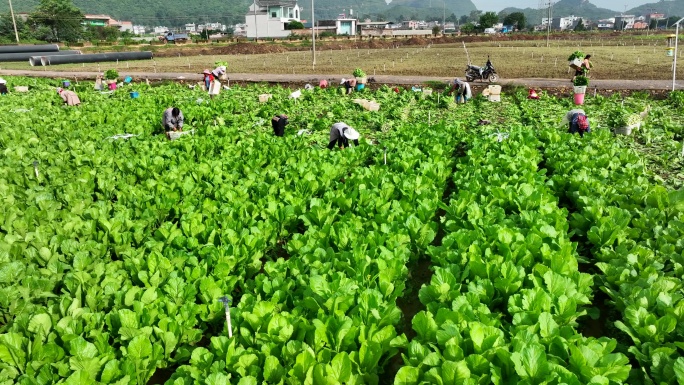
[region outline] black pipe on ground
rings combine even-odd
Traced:
[[[59,46],[55,44],[45,44],[43,45],[14,45],[0,46],[0,54],[19,53],[28,53],[32,52],[36,53],[51,52],[59,52]]]
[[[24,61],[29,59],[33,56],[59,55],[76,55],[81,53],[77,50],[69,50],[71,51],[49,52],[37,52],[15,53],[10,53],[0,54],[0,62],[17,62]]]
[[[12,60],[15,61],[20,61],[28,59],[30,66],[42,65],[41,60],[43,58],[49,56],[75,55],[80,55],[82,51],[76,50],[67,50],[69,51],[49,52],[38,52],[32,53],[12,54],[15,55],[25,55],[19,60]],[[0,62],[3,61],[2,58],[3,55],[0,55]]]
[[[145,60],[152,59],[153,55],[152,51],[145,51],[143,52],[130,52],[108,53],[91,54],[75,55],[45,56],[41,58],[41,63],[43,66],[50,65],[64,64],[81,63],[88,63],[105,62],[133,60]]]

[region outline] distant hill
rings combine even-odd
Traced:
[[[96,0],[73,0],[75,5],[88,14],[106,14],[118,20],[130,20],[137,24],[174,26],[194,22],[217,22],[232,24],[244,22],[244,16],[253,0]],[[447,17],[453,13],[459,16],[468,14],[477,7],[469,0],[438,0],[395,0],[388,4],[383,0],[316,0],[315,5],[316,18],[334,18],[341,13],[349,13],[349,8],[353,9],[355,17],[367,15],[375,18],[379,15],[392,22],[402,15],[406,18],[414,16],[420,19],[443,14],[445,8]],[[40,2],[37,0],[13,0],[14,12],[29,12]],[[302,16],[306,19],[310,18],[311,1],[305,0],[299,2],[303,9]],[[8,12],[8,3],[0,0],[0,13]]]
[[[608,9],[597,7],[588,0],[562,0],[552,6],[552,17],[561,16],[568,16],[572,15],[593,20],[614,17],[618,12]],[[510,7],[500,11],[503,13],[524,12],[529,24],[537,24],[541,23],[541,19],[547,17],[547,9],[524,8],[524,9]]]
[[[674,0],[670,1],[662,1],[651,3],[644,4],[638,7],[631,9],[626,13],[631,14],[639,15],[648,13],[652,11],[658,13],[664,13],[666,17],[675,16],[684,17],[684,0]]]

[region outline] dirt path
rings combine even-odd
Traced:
[[[319,79],[327,79],[330,84],[339,83],[340,79],[349,75],[281,74],[265,74],[229,73],[230,81],[245,82],[292,83],[310,83],[316,85]],[[668,80],[614,80],[592,79],[589,89],[606,90],[672,90],[672,82]],[[95,80],[96,72],[31,71],[27,70],[0,70],[0,75],[11,76],[43,77],[62,79],[86,79]],[[498,83],[502,85],[512,85],[537,88],[571,88],[570,79],[526,78],[517,79],[501,79]],[[429,81],[449,81],[453,78],[441,77],[413,76],[378,75],[372,77],[377,84],[406,85],[423,84]],[[177,80],[193,82],[201,81],[201,75],[196,73],[183,73],[177,72],[159,73],[132,72],[124,74],[137,79],[162,80]],[[680,81],[676,86],[677,90],[684,90],[684,81]],[[474,85],[482,84],[474,81]]]

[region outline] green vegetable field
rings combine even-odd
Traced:
[[[0,96],[0,385],[91,384],[255,385],[260,384],[572,384],[684,384],[684,205],[682,148],[684,93],[674,93],[662,101],[643,95],[586,98],[592,133],[581,139],[559,123],[573,102],[541,94],[541,100],[527,100],[525,88],[504,93],[501,103],[490,103],[480,97],[456,107],[451,98],[386,88],[343,97],[337,90],[303,91],[300,100],[289,99],[290,89],[260,85],[232,88],[210,102],[204,93],[179,84],[129,86],[141,95],[132,100],[125,89],[111,95],[94,92],[90,83],[75,85],[83,106],[66,108],[54,90],[57,81],[13,78],[9,85],[30,84],[31,92]],[[193,134],[169,142],[160,131],[161,111],[172,105],[180,107]],[[327,151],[329,126],[343,120],[361,132],[361,146]],[[613,136],[610,126],[648,108],[648,115],[632,136]],[[280,112],[291,115],[284,139],[273,136],[269,119]],[[374,100],[382,107],[371,113],[353,102],[354,96]],[[231,300],[232,339],[227,330],[223,296]],[[274,94],[268,103],[259,103],[258,94]],[[138,135],[127,139],[110,138],[123,133]]]

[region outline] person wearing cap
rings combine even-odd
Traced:
[[[162,124],[165,130],[167,138],[171,139],[170,138],[169,133],[172,131],[182,131],[184,118],[182,113],[179,108],[175,107],[168,107],[164,112],[162,118]]]
[[[321,79],[319,82],[319,87],[322,89],[324,89],[328,87],[328,81],[325,79]]]
[[[586,114],[584,110],[580,109],[573,109],[566,114],[563,121],[569,123],[569,128],[568,132],[574,134],[579,133],[582,138],[585,133],[590,133],[590,127],[588,119]]]
[[[57,91],[60,96],[66,105],[71,106],[77,106],[81,103],[79,98],[75,92],[69,90],[65,90],[62,88],[57,88]]]
[[[8,89],[6,84],[6,80],[5,80],[2,78],[0,78],[0,94],[3,95],[8,94]]]
[[[451,89],[446,93],[448,94],[455,90],[455,100],[458,104],[458,102],[465,103],[467,100],[472,98],[472,94],[470,86],[467,82],[462,81],[460,78],[457,78],[453,81]]]
[[[355,78],[352,78],[348,79],[342,78],[340,84],[345,86],[347,94],[351,94],[357,83]]]
[[[275,136],[279,136],[280,137],[284,136],[284,132],[285,126],[289,124],[288,120],[288,116],[284,114],[279,114],[281,115],[274,116],[271,121]]]
[[[203,79],[206,90],[209,91],[211,85],[214,80],[214,76],[212,74],[210,70],[206,69],[203,72]]]
[[[357,147],[359,144],[359,133],[354,129],[343,122],[337,122],[332,125],[330,131],[330,141],[327,148],[332,150],[336,143],[340,149],[344,149],[345,147],[349,147],[349,140],[352,140]]]

